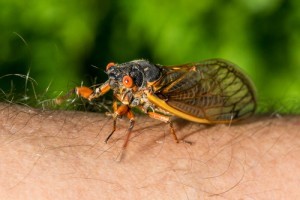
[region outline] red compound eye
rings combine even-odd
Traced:
[[[128,88],[134,87],[132,86],[134,85],[133,81],[132,77],[131,77],[127,75],[123,77],[123,85]]]
[[[106,71],[111,67],[115,65],[115,63],[113,62],[109,62],[111,63],[108,63],[106,67]]]

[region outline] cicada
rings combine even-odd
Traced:
[[[130,122],[123,148],[127,146],[135,120],[134,115],[131,109],[134,107],[149,115],[149,117],[168,123],[170,128],[170,132],[173,136],[176,142],[179,142],[172,124],[172,116],[199,123],[210,124],[231,123],[250,116],[255,112],[256,104],[255,91],[250,81],[245,74],[240,71],[237,66],[228,61],[220,59],[212,59],[204,61],[180,65],[170,66],[165,66],[157,64],[152,64],[146,60],[136,60],[120,64],[113,63],[109,63],[106,68],[106,72],[108,76],[108,80],[94,90],[94,91],[87,87],[77,87],[75,90],[76,94],[91,101],[99,97],[112,90],[114,97],[112,119],[113,117],[113,127],[112,131],[105,140],[106,143],[116,130],[116,120],[124,115],[128,117]]]

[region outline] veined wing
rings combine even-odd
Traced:
[[[194,117],[205,119],[212,123],[227,123],[249,116],[255,111],[256,103],[253,86],[247,77],[233,64],[227,61],[219,59],[212,59],[201,62],[188,64],[180,66],[172,66],[162,67],[166,70],[159,84],[159,87],[156,87],[155,95],[164,97],[166,104],[179,111]]]

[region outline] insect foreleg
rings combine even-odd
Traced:
[[[95,89],[95,91],[89,88],[84,86],[78,87],[75,88],[75,93],[79,96],[89,100],[90,101],[103,95],[109,91],[110,90],[110,86],[108,82],[106,82],[99,87]]]
[[[113,104],[114,113],[112,114],[113,120],[113,129],[111,133],[108,136],[105,141],[105,143],[107,143],[111,136],[112,136],[116,129],[116,120],[120,117],[126,114],[130,121],[130,123],[129,127],[127,131],[127,135],[125,141],[123,145],[123,148],[126,148],[128,142],[131,134],[131,132],[134,126],[134,115],[128,106],[129,105],[122,105],[118,107],[117,108],[117,103],[115,100]]]
[[[116,122],[117,118],[122,116],[122,115],[126,114],[127,110],[128,110],[128,106],[124,105],[121,105],[118,109],[117,105],[117,101],[115,99],[113,102],[112,108],[113,106],[113,113],[106,113],[107,116],[112,116],[113,120],[113,128],[111,132],[107,137],[105,140],[105,143],[107,143],[111,136],[112,136],[116,129]]]
[[[86,99],[88,99],[93,92],[93,90],[87,87],[83,86],[79,87],[77,87],[75,88],[75,92],[77,95]]]

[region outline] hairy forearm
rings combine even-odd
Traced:
[[[297,197],[300,173],[298,168],[300,164],[299,157],[300,137],[299,133],[300,121],[299,117],[272,118],[268,117],[257,117],[239,124],[230,126],[226,125],[206,126],[179,120],[175,124],[176,133],[178,137],[193,144],[183,143],[176,144],[171,136],[167,125],[144,116],[137,116],[136,123],[131,139],[121,162],[116,161],[121,151],[129,121],[125,119],[118,120],[117,130],[107,144],[103,142],[112,129],[112,120],[102,114],[71,111],[43,111],[12,105],[0,104],[0,159],[0,196],[7,198],[38,199],[59,199],[123,198],[134,199],[138,198],[159,199],[195,199],[208,196],[215,196],[229,198],[290,198]]]

